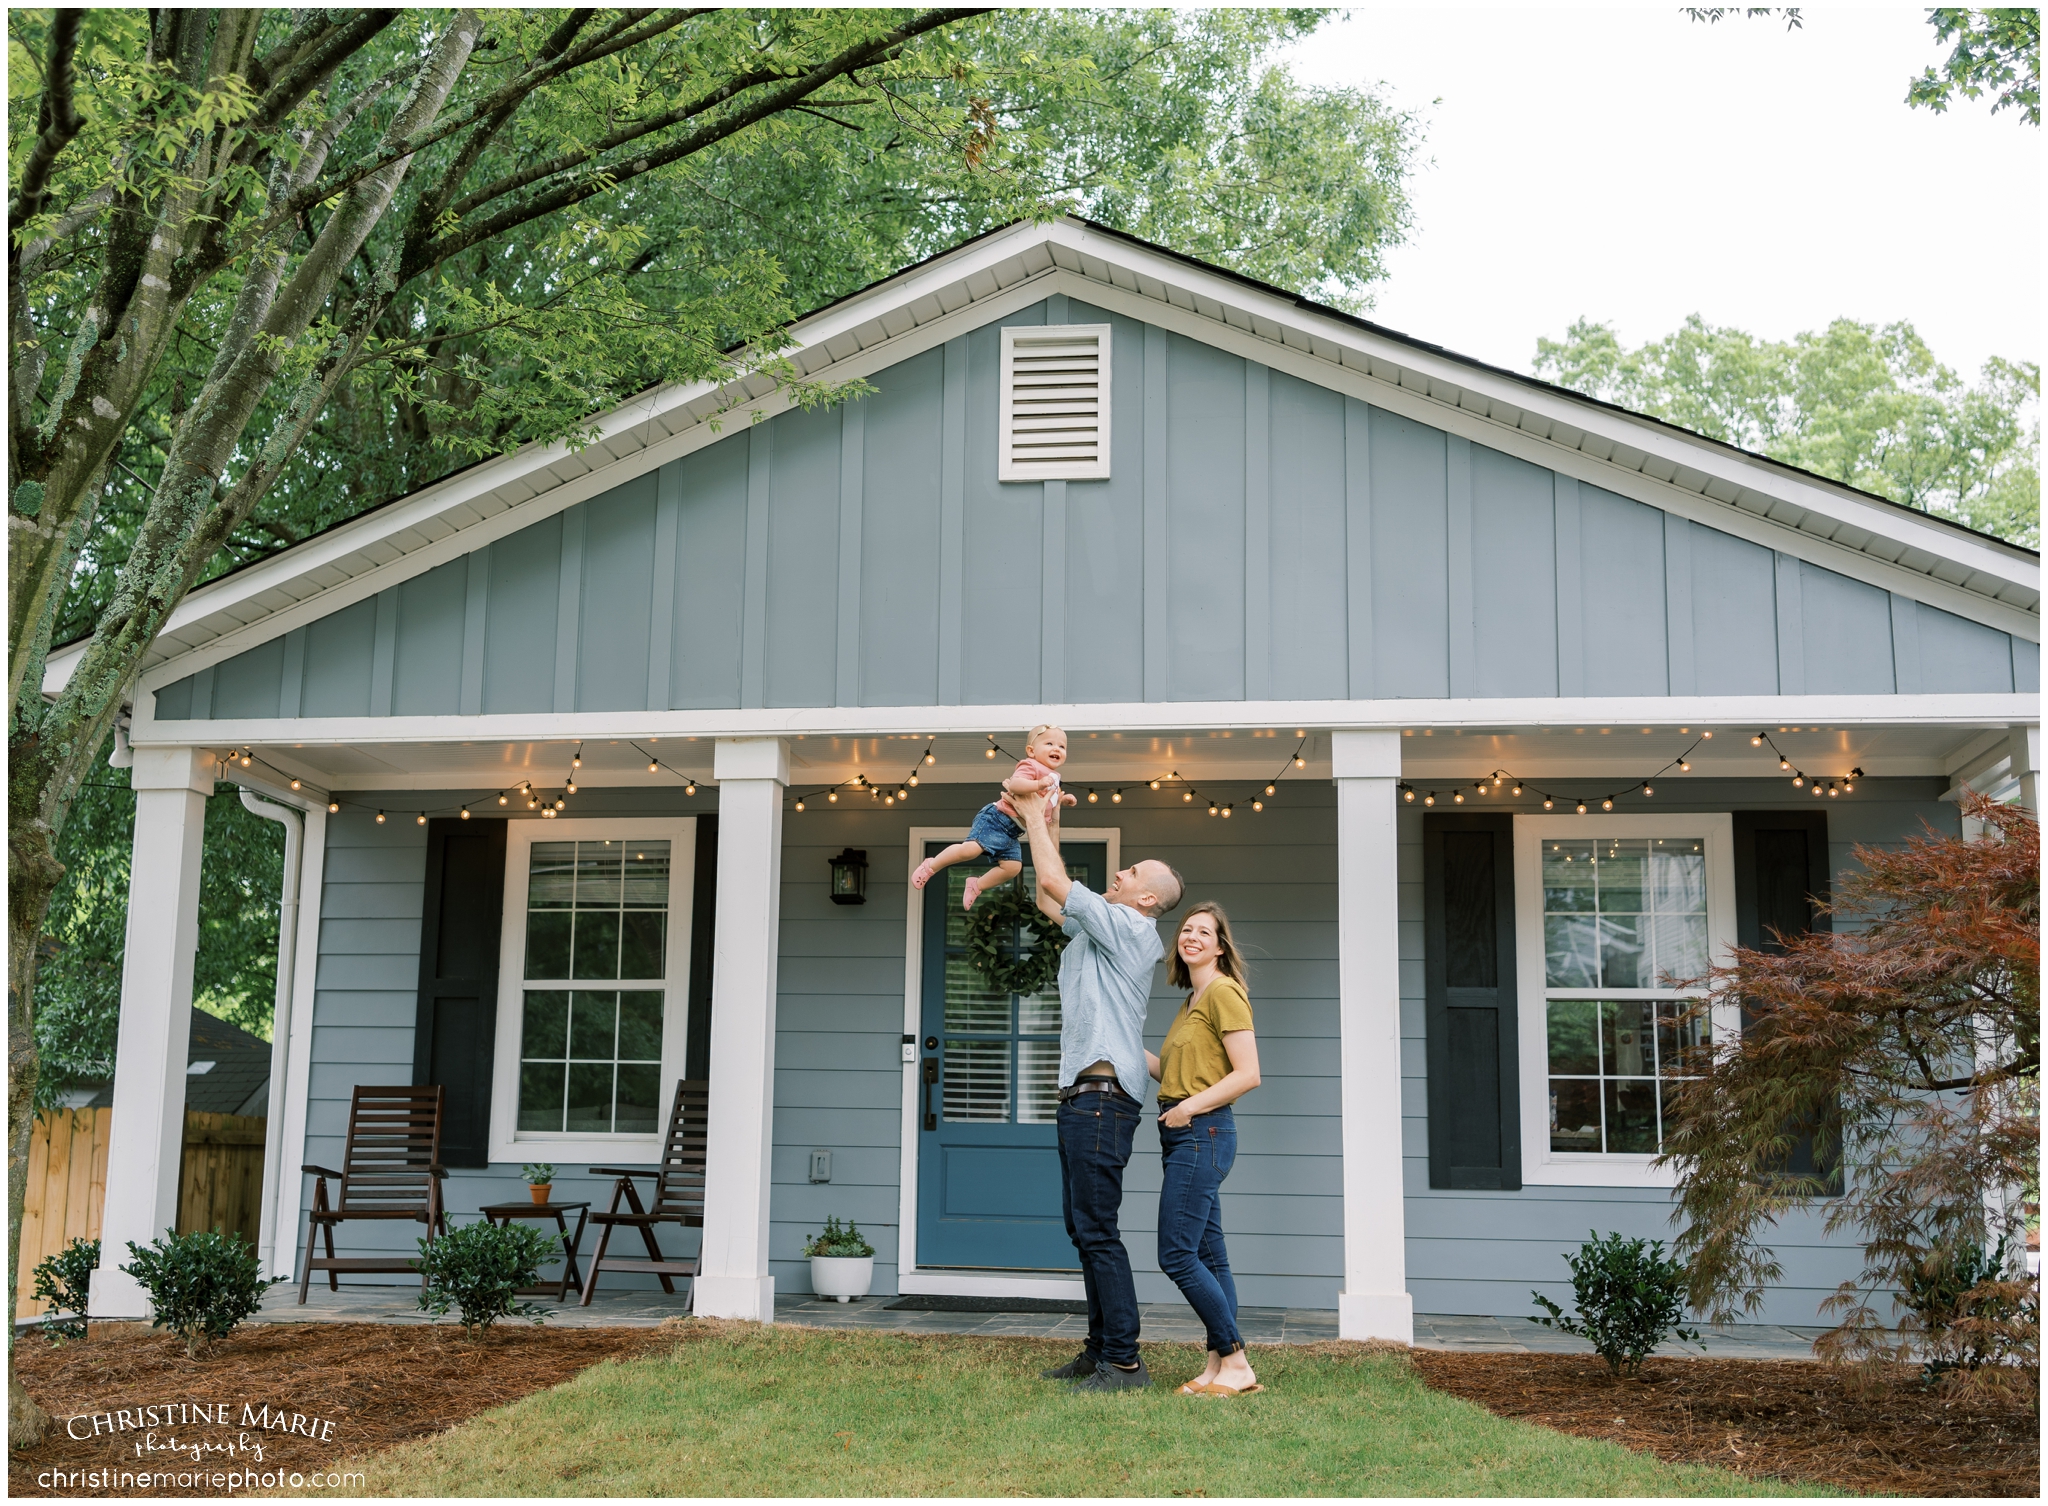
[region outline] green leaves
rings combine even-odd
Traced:
[[[153,1327],[166,1327],[186,1345],[188,1356],[195,1356],[213,1342],[226,1337],[245,1319],[260,1309],[265,1290],[290,1278],[263,1279],[255,1250],[238,1234],[216,1230],[181,1234],[169,1230],[146,1248],[127,1242],[132,1262],[119,1268],[137,1281],[151,1301]]]
[[[536,1284],[541,1263],[561,1253],[559,1238],[515,1220],[502,1225],[485,1221],[457,1227],[439,1237],[417,1240],[425,1287],[417,1300],[420,1309],[440,1317],[455,1310],[467,1336],[473,1339],[501,1317],[524,1316],[537,1325],[544,1322],[550,1311],[534,1303],[518,1301],[518,1289]]]
[[[1953,44],[1949,55],[1940,66],[1930,66],[1908,86],[1907,104],[1945,113],[1955,94],[1973,100],[1992,95],[1991,114],[2016,108],[2027,123],[2039,127],[2040,15],[2038,8],[1936,8],[1931,9],[1928,16],[1939,42]]]
[[[1636,1376],[1644,1360],[1669,1336],[1700,1344],[1698,1330],[1681,1324],[1688,1286],[1685,1262],[1665,1256],[1663,1242],[1624,1238],[1616,1231],[1603,1238],[1589,1230],[1589,1240],[1577,1253],[1564,1255],[1571,1272],[1577,1317],[1568,1316],[1553,1300],[1532,1291],[1532,1299],[1550,1315],[1528,1321],[1588,1339],[1615,1374]]]
[[[1069,937],[1037,907],[1022,877],[977,898],[966,927],[966,951],[968,960],[996,992],[1033,996],[1053,986],[1058,974],[1059,961]]]
[[[2039,366],[1992,358],[1973,387],[1939,362],[1906,321],[1880,326],[1842,319],[1786,342],[1764,342],[1734,327],[1714,327],[1695,314],[1670,336],[1628,351],[1606,324],[1577,320],[1560,342],[1539,338],[1534,370],[1567,386],[2032,548],[2039,542],[2038,420]]]

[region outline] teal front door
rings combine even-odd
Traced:
[[[918,1265],[925,1267],[1077,1271],[1077,1255],[1064,1227],[1056,1131],[1060,1014],[1056,988],[1030,997],[994,992],[966,956],[966,914],[960,906],[966,879],[987,867],[979,860],[943,871],[924,891],[920,1104]],[[1107,850],[1102,843],[1068,843],[1061,850],[1070,875],[1099,892],[1106,880]],[[1028,863],[1018,882],[1028,887],[1034,878]],[[929,842],[927,856],[946,844]]]

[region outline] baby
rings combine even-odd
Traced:
[[[1076,797],[1062,791],[1058,771],[1067,759],[1067,738],[1063,729],[1043,723],[1028,731],[1024,757],[1003,785],[1004,795],[978,812],[967,840],[952,845],[921,863],[912,875],[912,886],[921,890],[935,873],[955,864],[984,856],[995,860],[991,870],[966,882],[962,908],[972,909],[980,893],[1014,879],[1022,870],[1021,824],[1008,796],[1039,791],[1047,792],[1049,817],[1056,827],[1058,807],[1076,805]]]

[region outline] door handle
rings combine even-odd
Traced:
[[[935,1131],[937,1127],[937,1118],[932,1108],[931,1094],[933,1086],[937,1084],[939,1073],[939,1059],[935,1056],[928,1056],[923,1059],[922,1081],[923,1090],[924,1128],[928,1131]]]

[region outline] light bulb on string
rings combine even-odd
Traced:
[[[1588,809],[1584,802],[1579,802],[1576,807],[1576,812],[1581,815],[1586,814]]]
[[[294,791],[301,789],[301,780],[297,778],[293,778],[289,783],[289,788]]]
[[[1714,734],[1710,729],[1702,732],[1701,737],[1706,740],[1710,740],[1713,738]]]
[[[1234,808],[1230,805],[1225,805],[1222,809],[1221,815],[1227,820],[1232,816]]]
[[[1817,797],[1823,795],[1824,791],[1822,785],[1817,781],[1811,785],[1811,793]]]
[[[1548,810],[1553,809],[1553,802],[1551,798],[1545,797],[1542,803],[1543,809]]]
[[[1827,795],[1831,798],[1838,797],[1839,791],[1836,785],[1831,781],[1827,788]]]
[[[1096,790],[1090,789],[1087,793],[1086,797],[1087,803],[1093,804],[1098,802],[1098,796]]]
[[[375,819],[376,824],[386,824],[386,815],[384,811],[380,810],[376,812]]]
[[[935,764],[936,760],[933,753],[927,750],[923,758],[923,763],[928,766]]]
[[[327,808],[329,814],[338,814],[341,808],[339,802],[330,800]]]
[[[565,808],[566,802],[565,798],[559,797],[554,803],[552,809],[559,810]]]
[[[574,794],[578,792],[578,788],[572,779],[564,785],[566,793]]]
[[[883,797],[883,804],[888,807],[893,807],[896,798],[892,795]]]
[[[1184,803],[1191,803],[1193,799],[1193,795],[1191,791],[1184,791],[1182,797]]]
[[[1207,808],[1207,813],[1211,816],[1215,816],[1219,814],[1219,808],[1215,803],[1211,802]]]
[[[1681,759],[1678,766],[1681,772],[1689,772],[1692,766],[1688,761]]]
[[[1803,775],[1795,773],[1791,783],[1796,788],[1802,787],[1804,783]]]
[[[1522,796],[1523,791],[1522,787],[1518,781],[1512,787],[1511,794],[1516,797]]]
[[[1415,796],[1414,789],[1410,788],[1403,791],[1403,798],[1405,803],[1413,803]]]
[[[828,803],[837,803],[839,796],[837,791],[832,791],[828,793]]]
[[[992,743],[985,750],[985,757],[992,760],[996,757],[996,749]]]
[[[1453,795],[1454,803],[1464,804],[1464,795],[1462,791],[1456,791]]]
[[[1161,782],[1156,779],[1149,781],[1149,788],[1155,791],[1159,790],[1161,786]]]
[[[1269,797],[1276,794],[1276,789],[1275,785],[1269,783],[1264,789],[1263,793]]]
[[[1780,762],[1781,771],[1790,770],[1792,767],[1787,760],[1781,757]]]
[[[580,742],[577,746],[577,750],[572,757],[572,768],[580,768],[581,764],[580,749]]]
[[[1753,735],[1750,740],[1752,746],[1763,746],[1764,739],[1761,734]]]
[[[899,786],[895,793],[895,799],[899,801],[907,800],[907,790]]]
[[[239,761],[245,767],[250,766],[252,761],[252,754],[250,749],[244,748],[241,753]]]
[[[694,796],[697,792],[697,788],[693,780],[686,783],[684,792],[688,796]]]
[[[464,821],[471,819],[471,812],[467,806],[462,806],[459,812],[459,818]]]
[[[1651,797],[1653,794],[1652,786],[1646,782],[1642,787],[1642,792],[1645,797]]]
[[[919,782],[919,777],[916,773],[912,773],[907,780],[907,784],[911,787],[916,787]]]
[[[1254,799],[1252,803],[1252,809],[1256,812],[1262,812],[1264,808],[1263,800]]]
[[[1305,759],[1297,754],[1293,760],[1294,767],[1299,768],[1305,768]]]
[[[497,797],[497,802],[501,807],[508,805],[508,796],[501,792]]]
[[[659,766],[658,761],[651,759],[647,767],[647,771],[651,774],[658,772]]]
[[[427,817],[423,812],[416,815],[416,824],[422,826],[427,825]]]
[[[1435,803],[1435,794],[1432,792],[1425,795],[1423,803],[1427,807],[1433,807]]]
[[[1602,807],[1603,811],[1611,811],[1613,807],[1613,803],[1611,798],[1606,798],[1602,800]]]
[[[1121,804],[1123,795],[1121,790],[1112,791],[1111,800],[1112,804]]]
[[[795,811],[800,812],[804,811],[806,807],[805,801],[800,797],[795,800],[794,807]]]

